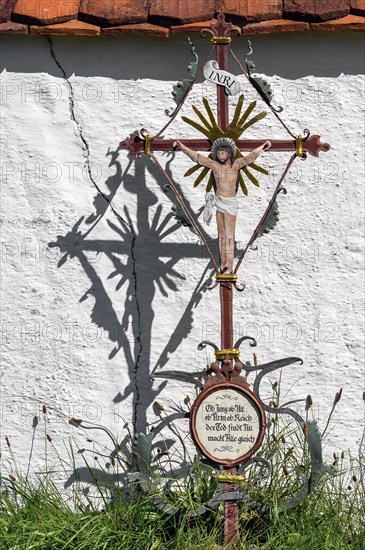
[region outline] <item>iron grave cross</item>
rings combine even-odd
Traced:
[[[295,158],[306,158],[307,153],[317,157],[320,151],[329,151],[330,145],[321,142],[318,135],[310,135],[309,130],[304,131],[304,137],[294,135],[280,118],[277,111],[270,104],[270,93],[254,78],[244,68],[230,47],[233,33],[241,35],[241,29],[225,21],[224,13],[220,12],[215,23],[201,32],[203,36],[209,32],[211,36],[212,48],[207,57],[215,50],[215,67],[220,67],[216,77],[217,87],[217,122],[206,99],[203,102],[208,114],[208,122],[195,107],[194,111],[205,124],[205,128],[186,117],[181,118],[207,135],[207,139],[160,139],[161,135],[179,112],[194,83],[204,67],[199,72],[195,67],[195,74],[189,85],[183,92],[181,100],[170,121],[154,136],[150,136],[145,130],[141,130],[140,134],[132,133],[128,140],[121,141],[120,146],[129,150],[130,154],[134,156],[146,155],[151,157],[167,180],[187,212],[192,223],[196,227],[207,247],[207,243],[188,208],[175,186],[153,153],[157,151],[164,152],[171,152],[178,148],[184,150],[188,149],[195,152],[211,152],[213,142],[223,137],[235,142],[238,169],[243,169],[250,180],[257,185],[257,180],[245,167],[240,150],[251,151],[255,157],[268,148],[273,152],[294,152],[275,190],[274,195],[252,237],[243,252],[233,272],[230,264],[226,273],[222,273],[208,247],[208,252],[216,272],[216,280],[220,285],[222,319],[221,330],[221,349],[231,349],[233,345],[232,300],[232,285],[241,290],[237,284],[237,272],[249,248],[257,236],[270,211],[283,180]],[[242,132],[267,114],[262,112],[247,122],[249,116],[257,102],[250,105],[242,117],[240,117],[243,101],[243,95],[239,100],[232,121],[229,123],[229,109],[228,96],[226,92],[227,78],[228,52],[236,60],[242,71],[289,133],[292,138],[288,140],[276,139],[240,139]],[[211,168],[206,166],[194,184],[199,184]],[[247,189],[243,181],[242,175],[238,172],[237,176],[243,192],[247,194]],[[267,173],[264,169],[253,163],[251,156],[249,164],[260,172]],[[185,174],[190,175],[201,167],[197,165]],[[211,188],[213,181],[209,181],[207,191]],[[218,81],[222,73],[221,80],[226,79],[222,84]]]
[[[170,115],[172,119],[153,137],[145,130],[130,135],[129,139],[121,142],[120,146],[129,150],[134,157],[144,154],[152,159],[173,190],[189,219],[204,242],[215,270],[215,283],[206,287],[212,289],[219,285],[220,289],[221,321],[221,348],[210,342],[202,342],[201,346],[210,345],[214,347],[216,361],[211,364],[210,371],[214,376],[209,377],[200,394],[192,406],[190,418],[190,431],[195,443],[201,452],[208,460],[224,469],[224,474],[221,479],[227,493],[232,493],[232,497],[225,498],[225,545],[238,539],[238,510],[234,483],[238,481],[237,466],[248,461],[261,446],[264,436],[266,421],[264,409],[270,410],[250,388],[242,372],[247,369],[239,359],[240,354],[239,345],[246,337],[240,338],[233,346],[233,289],[244,290],[237,282],[237,272],[247,252],[258,236],[265,232],[275,213],[275,200],[279,192],[283,190],[282,183],[292,164],[296,158],[306,158],[307,153],[316,156],[322,151],[329,151],[330,145],[321,143],[318,135],[311,136],[308,130],[304,130],[304,137],[294,135],[279,116],[280,109],[275,109],[271,104],[271,91],[265,81],[252,75],[253,63],[246,60],[246,71],[230,47],[233,33],[241,34],[240,28],[226,22],[222,11],[208,29],[202,30],[202,35],[211,34],[212,48],[199,71],[196,62],[190,65],[189,70],[193,78],[182,82],[175,92],[177,107]],[[245,178],[258,185],[252,169],[262,173],[268,172],[255,163],[256,158],[268,149],[273,152],[292,152],[292,155],[277,184],[267,208],[242,253],[237,264],[233,268],[234,232],[236,209],[235,197],[238,185],[247,194]],[[185,175],[190,175],[201,170],[195,181],[195,187],[211,172],[207,186],[208,194],[214,186],[215,194],[210,195],[204,212],[207,222],[211,216],[211,205],[216,205],[219,240],[220,266],[216,261],[196,220],[171,179],[157,159],[153,152],[170,152],[177,149],[183,151],[196,163]],[[239,91],[239,84],[236,78],[228,72],[228,54],[232,55],[242,72],[292,138],[287,140],[270,139],[240,139],[246,129],[266,116],[266,111],[250,118],[257,102],[252,102],[242,115],[243,95],[239,97],[232,119],[229,118],[228,96]],[[183,116],[183,120],[205,135],[205,139],[162,139],[161,135],[178,114],[194,83],[203,71],[206,78],[217,85],[217,121],[207,100],[203,99],[206,114],[195,107],[192,108],[202,124]],[[232,409],[237,415],[239,426],[230,425],[231,434],[211,436],[215,429],[209,411],[218,410],[218,399],[236,403]],[[296,362],[298,358],[292,357],[264,365],[272,370]],[[241,432],[240,438],[234,434],[235,428]],[[251,151],[247,156],[243,156],[241,151]],[[215,60],[209,60],[215,50]]]

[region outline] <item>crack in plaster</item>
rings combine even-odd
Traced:
[[[140,364],[140,359],[142,354],[143,348],[141,337],[142,336],[141,325],[141,312],[138,297],[138,281],[136,269],[135,244],[136,244],[136,234],[132,226],[132,239],[131,248],[132,268],[132,272],[134,284],[134,290],[135,304],[137,315],[137,331],[136,340],[139,345],[139,350],[135,359],[135,363],[132,374],[132,383],[135,389],[135,398],[133,412],[133,421],[134,433],[136,433],[139,428],[138,423],[138,408],[140,404],[140,394],[138,384],[138,371]]]
[[[138,371],[140,364],[140,359],[143,351],[141,325],[141,310],[138,295],[138,278],[137,276],[135,251],[137,235],[132,224],[127,222],[117,211],[112,204],[112,202],[101,190],[92,176],[90,164],[90,150],[89,145],[83,133],[83,129],[75,114],[75,108],[74,89],[62,65],[57,58],[53,46],[52,39],[46,35],[50,50],[50,54],[55,63],[60,70],[65,81],[69,89],[69,107],[71,120],[76,124],[79,137],[82,143],[82,147],[86,154],[85,163],[90,180],[98,192],[108,204],[111,210],[121,224],[127,226],[130,231],[132,236],[131,249],[130,253],[132,261],[132,275],[134,283],[134,295],[137,317],[137,331],[136,340],[139,344],[139,348],[132,373],[131,382],[135,390],[135,400],[133,408],[133,425],[134,431],[136,434],[138,423],[138,410],[140,403],[140,393],[138,385]]]
[[[75,114],[74,90],[71,83],[68,78],[64,69],[55,54],[52,39],[48,36],[46,36],[50,49],[51,56],[60,70],[69,89],[69,106],[71,119],[76,125],[79,137],[82,143],[82,147],[86,154],[85,162],[90,180],[98,192],[109,205],[113,213],[121,223],[132,229],[128,223],[116,210],[107,196],[100,189],[92,175],[90,164],[90,150],[89,145],[83,133],[83,129]]]

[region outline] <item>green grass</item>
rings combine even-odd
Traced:
[[[81,505],[79,501],[75,512],[75,500],[67,501],[51,482],[35,487],[27,483],[23,484],[13,481],[6,494],[1,494],[0,532],[1,550],[102,549],[149,550],[211,550],[221,548],[223,537],[223,510],[219,508],[203,517],[191,519],[188,512],[183,512],[179,515],[170,516],[157,510],[152,497],[141,494],[135,502],[129,502],[122,495],[116,503],[109,503],[100,511],[89,511],[86,504]],[[275,495],[263,492],[262,496],[265,502],[271,501],[270,511],[265,513],[254,512],[246,507],[240,506],[241,542],[239,548],[267,550],[335,550],[350,548],[357,550],[364,550],[365,532],[362,522],[365,516],[364,502],[359,482],[353,482],[350,489],[338,486],[339,478],[327,478],[299,507],[279,513],[275,505]]]
[[[91,512],[75,513],[51,494],[36,491],[28,495],[26,504],[21,507],[14,507],[4,499],[0,525],[1,549],[12,549],[88,549],[163,550],[167,549],[184,550],[219,548],[222,542],[222,512],[218,512],[198,521],[189,520],[187,515],[171,518],[156,511],[151,499],[142,498],[136,503],[119,503],[100,512]],[[312,503],[309,498],[306,504],[297,509],[277,515],[271,514],[263,517],[242,511],[241,527],[242,533],[241,548],[257,548],[268,550],[281,549],[310,550],[351,548],[360,550],[364,548],[364,531],[350,526],[350,521],[345,521],[341,512],[336,505],[330,505],[319,502]]]
[[[169,428],[182,445],[182,454],[168,453],[152,454],[152,431],[145,436],[139,435],[139,447],[135,445],[129,461],[120,454],[117,439],[111,434],[112,449],[99,453],[98,470],[102,473],[130,475],[123,483],[103,485],[101,476],[88,484],[76,478],[68,491],[60,491],[50,473],[36,479],[30,470],[33,445],[23,475],[8,437],[6,451],[11,471],[0,479],[0,550],[7,550],[97,550],[101,549],[142,550],[220,550],[223,543],[224,512],[222,504],[203,516],[192,518],[191,512],[207,502],[218,488],[213,469],[202,465],[197,456],[191,462],[181,434],[173,424]],[[272,473],[265,476],[259,465],[254,465],[245,472],[245,480],[241,488],[248,497],[239,504],[241,543],[236,547],[245,550],[365,550],[365,516],[364,465],[347,451],[334,456],[331,466],[322,461],[321,444],[313,454],[308,443],[313,434],[320,437],[317,425],[308,419],[311,403],[307,397],[307,416],[305,429],[279,415],[268,415],[267,437],[259,453],[271,461]],[[74,448],[70,445],[68,462],[61,457],[47,431],[47,409],[43,407],[44,471],[49,472],[64,469],[64,480],[77,469]],[[154,503],[156,495],[162,497],[181,512],[170,515],[159,510]],[[176,467],[190,462],[190,474],[178,477]],[[309,478],[315,480],[313,491],[304,499]],[[96,470],[89,467],[86,457],[82,454],[84,467],[94,476]],[[341,397],[338,392],[330,416]],[[293,503],[293,496],[297,506],[290,508],[287,503]],[[279,401],[276,385],[274,399]],[[322,437],[330,426],[327,421]],[[107,465],[103,463],[102,457],[109,458]]]
[[[191,548],[212,549],[219,535],[210,522],[200,522],[200,525],[192,526],[186,516],[178,520],[157,512],[151,498],[141,498],[135,503],[120,502],[116,505],[109,505],[104,511],[75,513],[51,492],[29,491],[25,505],[18,507],[13,507],[8,500],[4,499],[0,525],[0,533],[3,549],[78,549],[143,549]]]

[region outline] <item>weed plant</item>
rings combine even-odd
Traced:
[[[45,449],[45,476],[30,475],[33,444],[24,473],[18,466],[10,439],[6,436],[6,449],[11,469],[0,480],[0,550],[106,549],[137,550],[215,550],[222,548],[224,515],[222,505],[208,510],[206,514],[195,517],[192,512],[209,501],[218,488],[213,468],[200,462],[198,457],[191,459],[188,472],[185,467],[190,458],[184,437],[173,423],[168,427],[180,443],[181,457],[175,451],[152,448],[153,432],[134,438],[125,424],[126,441],[131,443],[122,455],[121,445],[107,429],[101,426],[94,428],[108,432],[113,447],[106,454],[100,449],[97,471],[82,453],[83,467],[89,473],[90,483],[82,482],[77,475],[75,443],[70,444],[68,461],[61,456],[47,432],[47,409],[43,406],[43,434]],[[244,471],[245,480],[239,489],[245,492],[239,506],[241,541],[237,548],[248,550],[339,550],[347,548],[363,550],[365,537],[364,521],[365,515],[363,465],[360,457],[354,457],[348,451],[334,454],[331,466],[323,464],[320,448],[314,458],[307,444],[312,402],[309,395],[306,402],[307,419],[304,427],[280,414],[269,414],[267,436],[259,454],[272,462],[272,469],[270,473],[258,463]],[[52,464],[56,460],[67,478],[74,472],[74,482],[68,491],[61,490],[52,477]],[[273,383],[272,406],[280,406],[280,384]],[[342,397],[340,391],[335,397],[333,407],[322,435],[330,428],[332,413]],[[82,428],[84,422],[73,418],[72,423]],[[157,507],[160,498],[164,504],[164,510]],[[165,513],[169,506],[172,511],[179,510],[173,514]]]

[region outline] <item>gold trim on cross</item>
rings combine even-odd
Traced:
[[[303,157],[303,152],[302,137],[303,136],[300,135],[296,136],[296,155],[299,157]]]
[[[232,42],[232,37],[228,36],[215,36],[211,38],[211,43],[214,44],[228,44]]]
[[[244,476],[240,475],[226,474],[215,474],[214,476],[216,480],[220,483],[243,483],[245,480]]]
[[[238,276],[237,274],[229,273],[228,274],[224,273],[216,273],[215,277],[217,282],[235,282],[238,280]]]
[[[229,348],[227,349],[215,350],[215,355],[216,359],[221,360],[225,358],[227,356],[231,359],[235,358],[239,358],[240,354],[240,350],[237,348]]]

